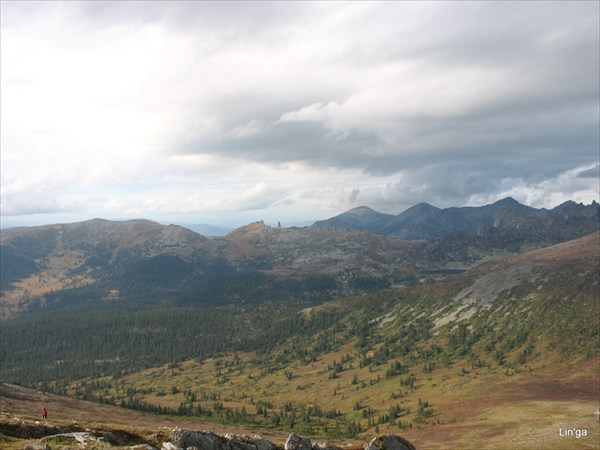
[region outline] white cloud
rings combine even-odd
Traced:
[[[3,2],[2,7],[1,185],[2,216],[70,210],[85,215],[137,216],[222,214],[282,213],[306,217],[337,212],[361,203],[393,213],[420,201],[446,206],[498,199],[507,194],[536,205],[566,199],[598,199],[597,179],[576,176],[577,170],[598,163],[599,42],[597,4],[581,2],[476,3],[410,2],[276,3],[140,2]]]
[[[252,120],[246,124],[236,128],[231,131],[231,134],[234,139],[242,139],[257,135],[264,131],[265,125],[263,121],[256,120]]]

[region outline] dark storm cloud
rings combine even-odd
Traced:
[[[594,178],[598,179],[598,178],[600,174],[600,165],[596,165],[595,167],[579,172],[577,175],[578,178]]]
[[[598,155],[598,82],[599,64],[597,4],[543,3],[508,4],[509,3],[445,3],[425,6],[426,15],[407,8],[408,16],[403,16],[404,5],[382,4],[367,11],[364,21],[354,18],[348,23],[362,25],[357,35],[333,35],[349,43],[337,59],[353,64],[372,63],[373,67],[356,67],[357,73],[386,69],[387,64],[396,63],[418,68],[413,72],[423,78],[408,80],[421,90],[412,100],[421,104],[411,108],[398,103],[397,99],[409,99],[412,93],[403,91],[406,79],[400,74],[387,83],[390,104],[385,104],[377,97],[366,101],[367,112],[358,110],[351,105],[353,96],[374,87],[357,81],[355,88],[336,99],[307,97],[304,102],[287,97],[271,99],[267,109],[259,100],[255,103],[238,102],[236,107],[215,107],[224,123],[242,125],[258,119],[266,124],[260,134],[241,139],[220,136],[218,145],[211,141],[188,143],[179,151],[227,155],[274,163],[302,161],[315,166],[363,169],[366,173],[387,174],[413,169],[426,165],[455,165],[453,172],[465,176],[474,174],[498,180],[504,177],[526,177],[541,173],[551,175],[596,160]],[[276,117],[314,105],[319,100],[324,107],[315,109],[315,117],[297,119],[289,123],[275,122]],[[289,20],[290,10],[262,5],[264,24],[273,26],[272,19]],[[210,12],[218,18],[228,18],[230,6]],[[444,73],[455,73],[465,69],[465,80],[456,75],[444,82]],[[488,174],[487,167],[493,164],[498,170]],[[378,30],[378,24],[367,19],[378,19],[384,31]],[[438,100],[449,95],[447,102]]]

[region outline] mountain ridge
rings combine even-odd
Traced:
[[[538,210],[520,204],[509,198],[483,207],[440,209],[424,203],[416,205],[397,216],[384,215],[364,206],[349,211],[338,228],[336,220],[325,226],[298,228],[271,227],[260,221],[237,228],[225,236],[210,239],[179,225],[163,225],[147,220],[113,221],[94,219],[83,222],[8,229],[0,231],[1,284],[3,315],[17,312],[36,302],[45,303],[65,297],[112,298],[176,298],[180,301],[230,303],[242,298],[254,298],[259,301],[287,298],[317,301],[404,284],[420,283],[429,278],[451,275],[488,259],[567,241],[596,231],[600,222],[600,206],[595,202],[588,206],[568,202],[551,210]],[[397,237],[415,230],[422,235],[434,235],[448,229],[452,230],[434,238],[405,240]],[[376,225],[390,232],[387,236],[359,228],[371,228]],[[405,226],[404,231],[398,231],[397,224]],[[247,282],[253,287],[249,290],[243,287]]]
[[[576,209],[581,215],[586,210],[594,210],[596,215],[600,215],[600,208],[595,201],[589,205],[578,204],[574,202],[566,202],[550,210],[534,208],[520,203],[512,197],[507,197],[490,204],[477,207],[452,207],[441,209],[424,202],[415,205],[397,215],[384,214],[367,207],[361,207],[350,210],[326,220],[315,222],[310,228],[325,229],[343,231],[365,231],[397,239],[422,240],[429,240],[441,237],[449,233],[462,231],[471,234],[479,234],[488,226],[496,226],[496,221],[501,214],[508,210],[512,211],[514,215],[524,219],[534,216],[540,221],[546,220],[550,217],[558,215],[566,209]],[[357,210],[362,213],[357,215]]]

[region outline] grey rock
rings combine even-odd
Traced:
[[[314,444],[312,448],[314,450],[339,450],[339,448],[332,446],[328,445],[328,444],[324,442],[320,444]]]
[[[198,432],[182,429],[175,429],[170,434],[167,440],[163,443],[162,450],[265,450],[276,450],[275,445],[259,436],[252,438],[245,436],[241,436],[230,433],[224,436],[220,436],[212,433],[202,432]]]
[[[379,436],[373,439],[369,444],[365,446],[365,450],[416,450],[413,444],[401,437],[396,435],[382,435],[384,436]]]
[[[299,436],[294,433],[291,433],[285,443],[285,450],[312,450],[312,445],[310,440]]]
[[[182,449],[186,450],[191,447],[196,447],[200,450],[224,450],[225,446],[225,439],[212,433],[204,433],[183,429],[175,429],[170,434],[167,440],[163,445],[163,450],[169,450]]]
[[[240,436],[229,433],[224,436],[228,440],[225,445],[225,448],[229,450],[275,450],[275,446],[270,442],[266,440],[259,436],[255,436],[253,439],[247,436]]]
[[[258,436],[258,435],[254,437],[254,443],[256,446],[257,450],[276,450],[276,446],[272,443],[268,441],[260,436]]]
[[[99,440],[96,436],[91,433],[87,432],[74,432],[70,433],[64,433],[47,436],[43,439],[45,440],[62,439],[67,440],[71,440],[78,443],[83,444],[89,442],[93,442]]]

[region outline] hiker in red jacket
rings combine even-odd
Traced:
[[[47,410],[44,406],[41,411],[42,411],[42,417],[45,419],[47,419]]]

